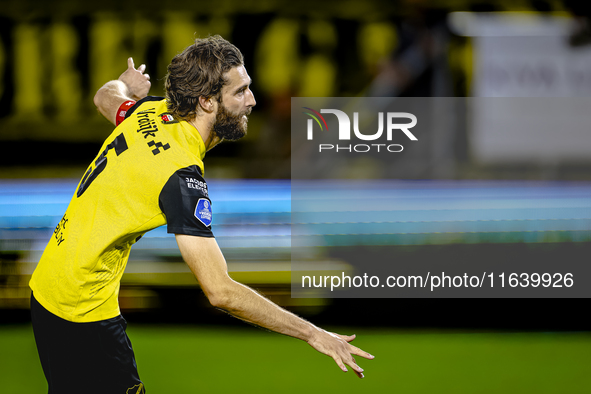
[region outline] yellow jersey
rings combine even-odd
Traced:
[[[72,322],[91,322],[113,318],[120,314],[118,299],[120,281],[128,259],[131,246],[146,232],[165,224],[169,233],[214,237],[211,229],[212,211],[206,183],[202,176],[205,145],[198,131],[189,123],[176,119],[167,112],[166,101],[159,97],[145,97],[128,110],[125,119],[105,141],[96,159],[89,167],[79,184],[64,215],[58,224],[33,274],[30,285],[35,297],[42,306],[55,315]]]

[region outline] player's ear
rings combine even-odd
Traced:
[[[210,113],[214,111],[214,101],[213,97],[205,98],[207,97],[201,96],[199,98],[199,104],[204,111],[208,113]]]

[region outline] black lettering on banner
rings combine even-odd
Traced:
[[[77,193],[77,197],[81,197],[84,192],[102,171],[106,168],[107,162],[107,158],[106,156],[110,149],[114,149],[118,157],[122,153],[128,149],[128,146],[125,137],[123,133],[121,133],[109,144],[95,162],[95,166],[94,170],[91,168],[87,171],[82,180],[78,189]]]

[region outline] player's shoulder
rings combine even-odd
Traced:
[[[151,107],[155,109],[157,105],[158,106],[165,105],[165,98],[158,96],[148,96],[136,102],[132,107],[127,110],[125,117],[126,119],[137,113],[147,109]]]
[[[204,180],[203,176],[203,172],[201,167],[201,163],[197,164],[193,164],[176,170],[175,173],[178,177],[188,179],[187,182],[192,182],[191,178],[194,178],[202,181]]]
[[[169,112],[166,103],[166,99],[162,97],[148,96],[138,102],[128,110],[125,133],[132,139],[141,146],[145,146],[149,162],[153,165],[157,162],[157,168],[153,168],[152,172],[162,175],[167,179],[177,170],[195,165],[199,168],[200,173],[203,174],[203,159],[205,148],[201,139],[197,138],[190,138],[186,122],[178,119]]]
[[[166,184],[172,184],[179,185],[181,189],[204,189],[206,196],[207,194],[207,183],[203,176],[202,163],[196,163],[184,166],[173,171],[168,178]]]

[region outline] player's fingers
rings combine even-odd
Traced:
[[[357,355],[363,357],[367,359],[372,359],[376,357],[352,345],[348,345],[350,346],[349,351],[352,354]]]
[[[146,67],[146,65],[145,64],[141,64],[138,68],[137,70],[141,72],[142,74],[145,71]]]
[[[346,364],[352,368],[358,375],[362,374],[364,371],[363,369],[356,364],[354,359],[351,357],[349,361],[346,361]]]
[[[362,372],[358,372],[358,371],[354,369],[353,371],[354,371],[356,375],[360,378],[364,378],[364,376]],[[356,364],[356,360],[352,357],[353,362]]]
[[[347,342],[349,342],[353,341],[356,337],[356,335],[354,334],[350,336],[346,335],[340,335],[339,333],[339,337]]]
[[[147,78],[145,79],[150,80],[150,78],[149,74],[142,74]]]
[[[334,357],[333,357],[335,361],[339,367],[339,368],[345,372],[348,372],[348,370],[340,358]]]
[[[131,69],[135,69],[134,64],[133,58],[131,57],[130,56],[127,60],[128,68]]]

